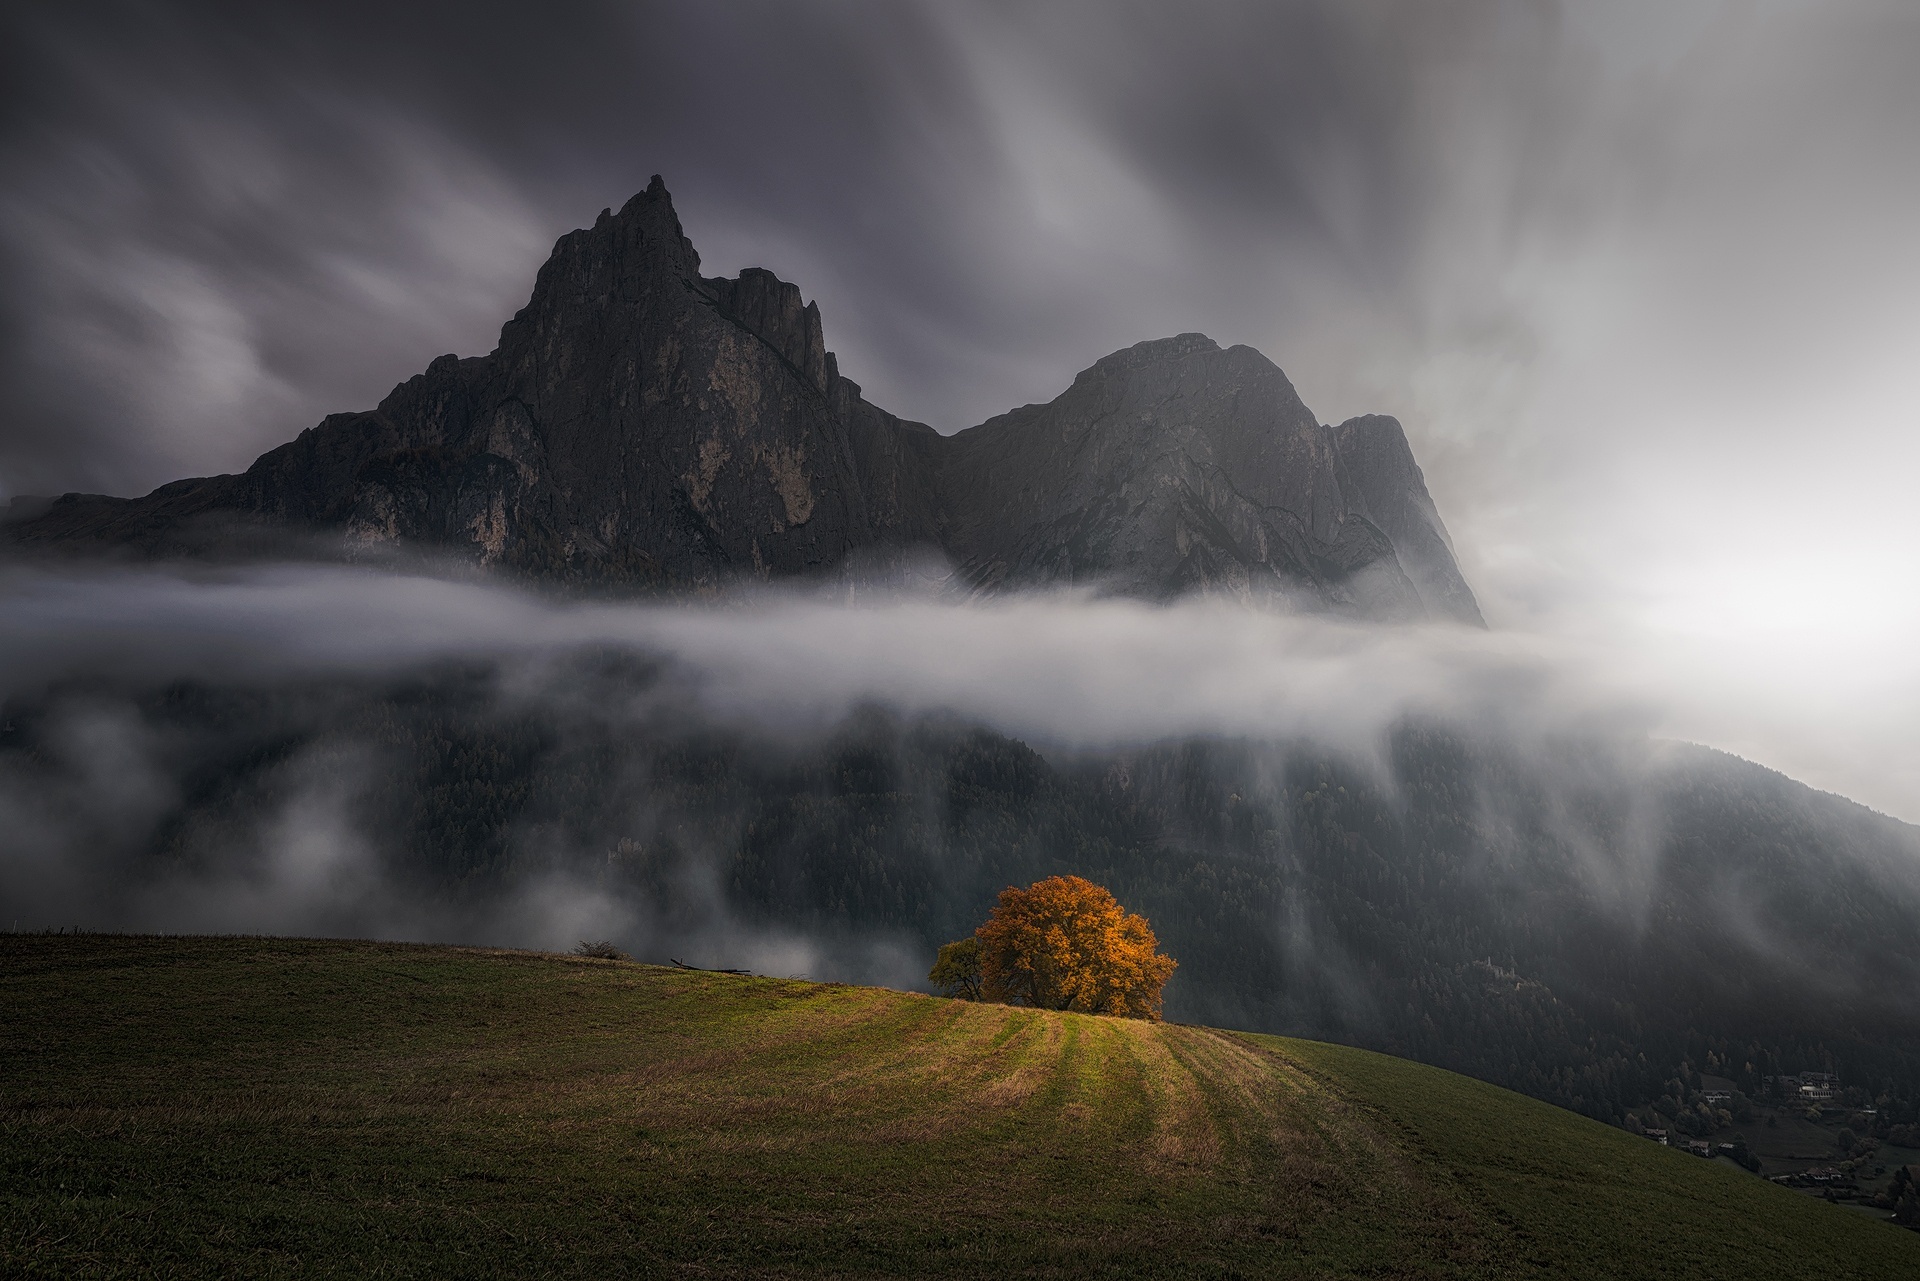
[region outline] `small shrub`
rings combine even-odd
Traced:
[[[581,940],[573,951],[576,956],[619,961],[631,960],[630,956],[616,947],[614,943],[608,940],[593,941]]]
[[[940,947],[934,966],[929,973],[929,981],[945,996],[974,1001],[981,999],[980,941],[975,935]]]

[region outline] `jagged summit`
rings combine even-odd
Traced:
[[[1200,352],[1217,352],[1222,350],[1215,341],[1205,334],[1194,332],[1143,341],[1111,353],[1097,361],[1082,376],[1119,368],[1138,368],[1165,361],[1175,360]]]
[[[832,572],[857,556],[936,548],[974,591],[1075,582],[1160,600],[1198,590],[1368,617],[1481,620],[1397,421],[1383,417],[1321,427],[1279,368],[1258,352],[1191,333],[1141,343],[1095,361],[1052,403],[1026,406],[950,437],[878,410],[839,372],[816,306],[769,270],[749,267],[734,278],[706,277],[658,175],[641,194],[559,239],[523,306],[486,357],[441,356],[369,411],[333,415],[237,475],[178,481],[137,500],[68,494],[10,530],[15,544],[177,556],[273,550],[288,535],[331,537],[350,554],[384,545],[435,546],[540,577],[667,588],[705,587],[743,574],[767,578]]]

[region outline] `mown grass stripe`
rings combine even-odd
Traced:
[[[888,1276],[1478,1276],[1905,1277],[1920,1275],[1920,1240],[1463,1078],[1338,1047],[857,989],[495,951],[293,940],[65,938],[0,940],[0,1147],[0,1272],[53,1275]]]

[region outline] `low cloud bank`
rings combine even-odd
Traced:
[[[1106,745],[1193,734],[1309,739],[1361,751],[1408,713],[1567,722],[1586,718],[1644,730],[1651,714],[1566,651],[1526,637],[1447,626],[1393,627],[1259,613],[1230,602],[1195,599],[1167,607],[1073,592],[962,603],[933,592],[869,592],[854,600],[807,592],[748,591],[703,604],[573,603],[480,581],[319,566],[286,566],[215,573],[126,570],[75,575],[16,568],[0,576],[0,697],[17,697],[78,676],[103,675],[150,683],[182,680],[261,682],[335,674],[383,674],[441,660],[504,660],[531,674],[546,660],[588,647],[614,648],[672,664],[705,715],[778,732],[814,732],[870,700],[912,712],[951,711],[1020,737],[1058,745]]]
[[[1581,798],[1638,783],[1662,709],[1586,654],[1524,636],[1446,626],[1390,627],[1265,614],[1217,600],[1158,606],[1073,592],[966,602],[932,591],[743,590],[694,604],[563,600],[477,578],[314,565],[64,570],[18,565],[0,568],[0,925],[369,936],[567,948],[579,939],[611,937],[648,958],[911,986],[924,976],[923,941],[863,926],[833,931],[742,920],[723,875],[742,835],[723,798],[690,824],[635,763],[602,778],[593,823],[516,820],[507,826],[513,875],[491,882],[471,868],[444,876],[446,891],[425,895],[395,868],[411,859],[372,800],[408,767],[375,722],[324,706],[448,671],[469,673],[482,722],[537,716],[544,752],[584,759],[646,736],[717,734],[799,760],[875,707],[905,723],[924,717],[994,729],[1064,761],[1181,739],[1305,745],[1392,789],[1391,734],[1410,719],[1457,725],[1498,738],[1561,788],[1549,836],[1589,893],[1625,918],[1643,914],[1658,882],[1658,813],[1628,801],[1628,831],[1589,830]],[[221,706],[176,723],[154,712],[172,689],[220,690]],[[1273,922],[1297,950],[1313,933],[1304,922]],[[1516,819],[1511,858],[1529,858],[1534,836]],[[1503,821],[1482,797],[1477,819],[1497,834]],[[1597,758],[1566,742],[1614,744]]]

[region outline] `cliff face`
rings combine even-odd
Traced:
[[[1026,586],[1062,581],[1099,582],[1131,595],[1165,599],[1199,590],[1308,608],[1333,608],[1384,619],[1422,616],[1419,595],[1398,564],[1392,542],[1345,489],[1335,446],[1277,367],[1248,346],[1223,350],[1202,335],[1190,334],[1135,346],[1100,360],[1052,403],[1020,409],[954,437],[940,478],[952,522],[948,545],[965,573],[981,587]]]
[[[1485,626],[1477,601],[1459,571],[1449,537],[1397,419],[1379,414],[1352,418],[1329,430],[1333,447],[1342,471],[1344,490],[1393,543],[1399,563],[1418,592],[1425,612],[1432,616]]]
[[[1378,618],[1480,618],[1397,422],[1382,417],[1320,427],[1279,369],[1249,347],[1224,350],[1199,334],[1146,343],[1100,360],[1050,405],[1025,407],[949,438],[869,405],[826,348],[818,309],[769,272],[751,268],[733,280],[705,278],[659,178],[621,210],[562,238],[491,355],[440,358],[369,412],[334,415],[237,475],[176,482],[138,500],[69,494],[9,531],[15,544],[175,555],[276,548],[290,538],[322,538],[353,553],[387,545],[437,547],[545,578],[696,589],[745,575],[767,578],[829,573],[853,558],[930,547],[948,556],[969,588],[982,591],[1070,582],[1162,600],[1196,590]]]

